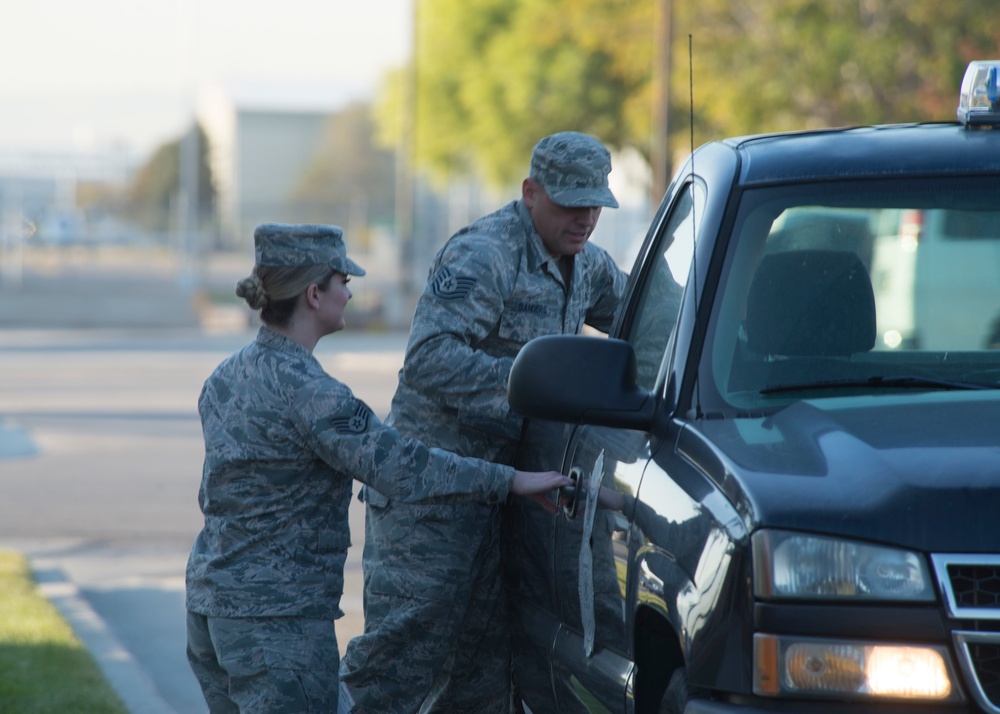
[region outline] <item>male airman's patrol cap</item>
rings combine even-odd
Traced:
[[[254,232],[255,260],[258,265],[283,267],[325,265],[342,274],[365,276],[365,270],[347,256],[341,228],[333,225],[265,223],[257,226]]]
[[[534,147],[531,158],[529,177],[543,186],[546,193],[553,203],[565,207],[588,207],[603,206],[618,208],[618,203],[608,185],[608,175],[611,170],[610,153],[596,138],[577,132],[560,132],[541,139]]]

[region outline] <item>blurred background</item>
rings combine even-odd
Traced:
[[[995,0],[497,0],[286,0],[280,4],[255,0],[8,0],[3,7],[0,91],[0,327],[242,325],[246,319],[231,292],[252,264],[252,228],[264,221],[335,223],[345,228],[349,246],[370,272],[356,292],[354,327],[405,329],[433,253],[457,227],[517,196],[533,143],[549,132],[571,129],[595,134],[614,151],[612,182],[623,208],[605,212],[594,239],[628,268],[674,167],[695,143],[752,132],[860,124],[954,119],[959,83],[968,60],[997,56],[1000,31]],[[133,298],[128,310],[102,303],[91,288],[77,306],[47,304],[53,280],[86,277]]]

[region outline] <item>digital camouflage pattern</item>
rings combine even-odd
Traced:
[[[602,206],[617,208],[618,204],[609,187],[608,176],[611,170],[610,153],[598,140],[588,135],[575,132],[560,132],[541,139],[534,148],[531,159],[529,177],[542,185],[549,198],[558,205],[566,207],[593,207]]]
[[[367,272],[347,256],[341,228],[333,225],[311,224],[290,224],[266,223],[256,227],[254,234],[256,264],[265,266],[291,267],[321,265],[327,265],[342,274],[364,276]]]
[[[339,602],[343,587],[343,567],[350,540],[347,514],[355,478],[405,502],[470,495],[495,504],[505,499],[513,479],[513,468],[458,457],[401,437],[395,429],[384,424],[346,386],[327,374],[309,350],[266,327],[261,327],[256,340],[219,365],[205,383],[199,400],[206,450],[199,502],[206,522],[192,549],[187,569],[187,608],[196,613],[219,617],[288,616],[339,618]]]
[[[628,277],[604,250],[588,242],[574,259],[571,280],[565,281],[556,259],[550,258],[522,201],[514,201],[456,233],[438,253],[429,271],[429,280],[416,309],[389,421],[403,432],[445,449],[502,463],[511,463],[522,428],[522,418],[510,410],[505,389],[513,361],[523,344],[540,335],[579,332],[585,323],[607,333],[611,326]]]
[[[585,322],[606,332],[611,325],[628,279],[605,251],[589,243],[575,256],[569,283],[546,250],[522,201],[515,201],[455,234],[436,256],[412,323],[405,360],[388,421],[406,434],[448,450],[501,463],[513,462],[523,421],[507,404],[506,385],[514,357],[525,343],[538,335],[579,332]],[[356,703],[353,712],[508,711],[510,679],[506,605],[500,577],[499,508],[481,503],[407,505],[374,487],[362,489],[367,506],[364,560],[366,612],[365,634],[349,642],[341,667],[341,678]]]
[[[189,612],[187,616],[188,642],[188,658],[212,714],[238,714],[242,712],[265,712],[269,714],[329,714],[337,710],[339,653],[333,619],[317,619],[290,617],[276,618],[211,618]]]

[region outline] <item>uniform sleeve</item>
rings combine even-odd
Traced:
[[[349,388],[332,378],[311,382],[300,389],[292,407],[292,417],[297,431],[316,454],[334,469],[366,484],[386,495],[407,503],[444,497],[466,495],[488,503],[500,503],[505,500],[513,482],[514,468],[472,458],[464,458],[450,452],[428,447],[418,440],[405,439],[393,428],[381,422],[364,402],[356,398]]]
[[[586,316],[585,323],[605,333],[610,331],[620,306],[623,302],[628,279],[628,274],[621,270],[607,252],[593,245],[593,259],[588,266],[588,273],[586,278],[589,282],[592,300]]]
[[[451,241],[436,262],[415,312],[404,367],[404,377],[408,384],[421,384],[421,391],[432,394],[447,406],[475,419],[480,428],[488,424],[490,429],[507,438],[518,438],[522,420],[509,412],[506,388],[514,357],[495,357],[476,347],[497,327],[517,275],[517,266],[491,241],[477,233],[469,233]]]

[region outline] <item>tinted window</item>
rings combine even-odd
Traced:
[[[993,211],[943,211],[942,229],[942,238],[952,240],[1000,240],[1000,213]]]
[[[648,389],[653,388],[669,340],[677,321],[684,286],[687,281],[694,250],[696,223],[704,202],[704,193],[700,186],[694,189],[690,183],[678,195],[648,256],[632,322],[626,337],[636,350],[639,384]]]
[[[997,178],[968,179],[879,181],[794,186],[746,191],[742,201],[714,315],[708,354],[719,395],[730,404],[750,408],[802,398],[804,392],[833,397],[838,389],[871,391],[874,381],[904,377],[1000,384],[1000,244],[1000,240],[983,240],[1000,228],[1000,211],[996,203],[1000,182]],[[944,240],[943,235],[954,230],[976,240]]]

